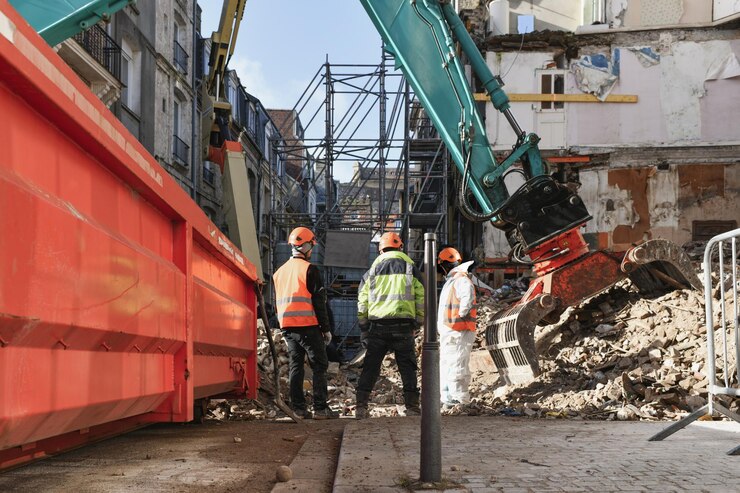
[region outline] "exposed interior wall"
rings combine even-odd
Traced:
[[[725,123],[734,119],[740,110],[740,40],[678,41],[666,32],[662,43],[652,46],[621,46],[610,50],[606,47],[583,50],[583,54],[607,52],[613,60],[615,51],[619,49],[619,79],[610,94],[633,94],[638,96],[638,104],[567,104],[567,144],[580,146],[599,145],[641,145],[740,143],[740,127]],[[569,72],[566,85],[567,92],[580,93],[573,76]],[[646,47],[657,59],[648,60],[638,51]]]
[[[582,170],[580,176],[582,187],[579,193],[594,218],[587,226],[585,232],[594,236],[600,234],[607,242],[599,246],[623,251],[635,243],[652,238],[665,238],[682,245],[692,239],[692,221],[740,221],[740,166],[720,164],[697,164],[692,165],[672,165],[666,170],[659,170],[655,167]]]
[[[611,145],[626,146],[740,143],[740,126],[726,124],[740,114],[740,40],[680,41],[678,34],[664,32],[659,40],[644,39],[611,46],[595,46],[580,48],[580,57],[603,55],[612,63],[618,65],[618,78],[609,95],[637,95],[638,103],[565,103],[566,145],[571,146],[600,146]],[[553,52],[488,52],[486,60],[494,73],[504,75],[505,89],[508,93],[539,93],[537,70],[556,65]],[[515,137],[504,118],[489,104],[486,111],[487,130],[496,151],[508,149]],[[512,111],[523,130],[534,131],[538,105],[531,102],[513,102]],[[574,74],[574,65],[580,58],[571,61],[570,69],[566,74],[566,94],[583,94]]]
[[[685,25],[708,23],[712,21],[713,3],[707,0],[608,0],[607,19],[614,27],[626,27],[630,28],[674,25],[687,24]]]
[[[510,31],[517,34],[517,21],[518,15],[533,15],[535,19],[534,27],[536,31],[549,30],[557,30],[574,31],[581,24],[582,14],[581,1],[575,1],[565,2],[561,0],[509,0],[510,10]]]
[[[660,170],[653,166],[611,168],[603,167],[580,170],[581,187],[579,193],[593,218],[582,231],[593,248],[607,248],[617,251],[623,251],[642,241],[655,238],[664,238],[681,245],[691,241],[694,221],[735,221],[740,225],[740,165],[734,164],[698,164],[669,165],[668,169]],[[487,224],[483,233],[485,256],[491,258],[504,257],[508,254],[509,246],[503,233]]]
[[[508,93],[535,93],[539,91],[536,70],[550,65],[554,65],[553,54],[545,52],[522,52],[518,54],[510,52],[495,52],[489,51],[486,55],[488,64],[494,74],[500,74],[504,79],[505,85],[504,90]],[[489,102],[486,106],[486,126],[488,135],[494,150],[509,150],[516,141],[516,136],[505,118]],[[531,133],[535,123],[535,111],[532,103],[512,103],[511,111],[522,129]]]
[[[729,17],[733,15],[740,14],[740,0],[713,0],[713,20],[717,21]]]

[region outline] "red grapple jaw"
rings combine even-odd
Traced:
[[[641,291],[646,293],[657,289],[664,289],[665,285],[678,289],[682,289],[690,287],[699,290],[703,289],[703,285],[696,273],[689,258],[681,247],[672,242],[661,239],[648,241],[628,251],[622,260],[621,268]]]
[[[566,308],[580,304],[584,300],[601,292],[628,276],[642,292],[649,292],[659,288],[701,288],[701,284],[687,256],[679,246],[665,240],[651,240],[622,254],[601,251],[589,252],[581,233],[576,228],[548,242],[552,247],[549,253],[540,248],[530,253],[531,257],[544,259],[535,263],[534,270],[539,276],[531,281],[528,291],[517,305],[496,314],[486,332],[487,347],[503,381],[507,384],[520,384],[529,382],[539,374],[539,365],[535,347],[534,329],[543,319],[548,323],[554,323]],[[582,253],[574,258],[571,252]]]

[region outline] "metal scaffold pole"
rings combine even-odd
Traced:
[[[386,103],[385,80],[386,69],[385,68],[385,56],[382,56],[379,68],[379,91],[378,95],[379,107],[379,129],[378,152],[379,195],[379,211],[380,233],[384,232],[386,228],[386,219],[385,215],[386,203],[386,195],[385,191],[386,185],[386,165],[385,156],[387,143],[386,140]]]
[[[325,190],[326,232],[330,229],[331,216],[330,212],[332,208],[333,168],[333,113],[334,109],[333,100],[333,87],[331,70],[331,66],[327,59],[325,66],[325,83],[326,87],[325,114],[325,167],[324,171],[325,177]]]
[[[409,195],[410,185],[409,181],[410,155],[410,147],[407,139],[403,148],[403,153],[402,162],[404,175],[403,180],[402,208],[403,218],[402,224],[404,225],[402,232],[402,240],[405,245],[409,245],[410,199]],[[404,131],[403,135],[408,139],[410,132],[410,126],[409,122],[410,116],[410,87],[407,81],[404,81]]]

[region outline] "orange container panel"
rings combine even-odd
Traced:
[[[0,469],[54,453],[155,421],[186,421],[192,419],[194,399],[228,393],[257,395],[255,270],[124,127],[5,1],[0,0]]]

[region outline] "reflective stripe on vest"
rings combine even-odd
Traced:
[[[460,314],[460,300],[457,295],[453,284],[450,288],[448,303],[445,307],[445,314],[443,322],[445,325],[456,331],[476,331],[476,323],[477,311],[475,307],[476,300],[475,293],[473,293],[472,308],[464,318]],[[462,273],[454,277],[468,277]]]
[[[273,276],[276,298],[277,317],[281,328],[285,329],[295,327],[318,326],[318,319],[314,310],[311,295],[307,287],[307,274],[310,263],[304,259],[296,258],[291,258],[277,270]]]
[[[371,302],[398,301],[406,301],[415,302],[415,297],[413,291],[413,264],[406,264],[405,279],[405,293],[382,294],[378,294],[376,286],[376,272],[377,266],[374,266],[369,276],[369,282],[368,301]]]

